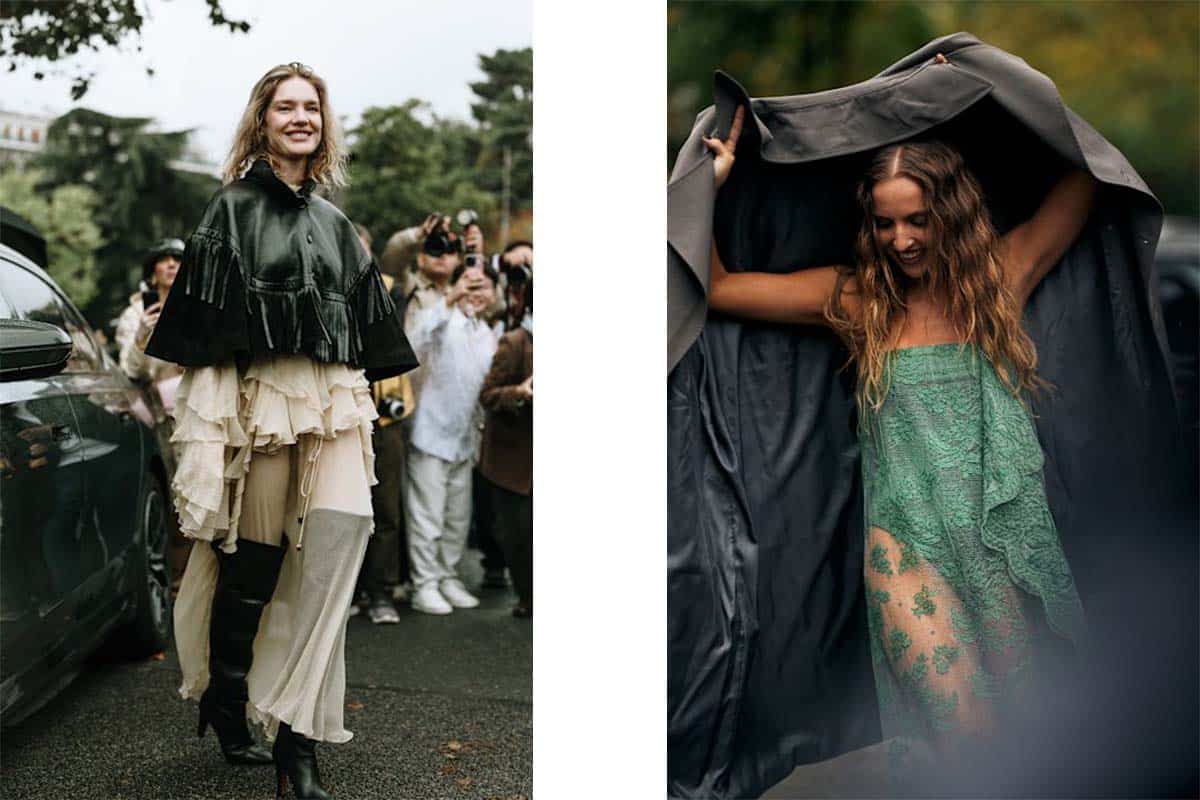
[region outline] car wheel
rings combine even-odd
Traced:
[[[122,652],[134,658],[145,657],[164,650],[169,643],[172,618],[168,548],[170,525],[168,517],[170,509],[163,486],[157,475],[151,473],[146,476],[138,507],[138,526],[133,553],[136,561],[131,572],[133,584],[134,614],[132,620],[117,633]]]

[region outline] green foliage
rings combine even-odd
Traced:
[[[144,17],[138,0],[90,0],[86,2],[46,2],[42,0],[6,0],[0,9],[0,58],[7,59],[10,71],[27,62],[57,62],[75,57],[81,50],[98,51],[105,47],[117,47],[133,36],[140,37]],[[205,0],[212,26],[226,27],[232,32],[247,32],[251,28],[248,22],[227,18],[219,0]],[[77,101],[86,93],[95,74],[76,66],[72,80],[71,97]],[[33,76],[40,81],[45,75],[39,69]],[[154,69],[147,67],[147,72],[152,74]]]
[[[503,179],[503,153],[507,147],[512,157],[512,209],[532,209],[532,160],[533,62],[532,47],[519,50],[498,50],[491,56],[480,54],[480,67],[486,75],[485,81],[469,84],[480,101],[472,105],[472,115],[480,125],[483,145],[476,164],[478,185],[496,193],[501,191]]]
[[[505,147],[512,156],[511,211],[515,218],[532,212],[532,49],[512,51],[498,50],[495,54],[478,56],[487,79],[470,85],[479,100],[471,106],[476,125],[435,116],[424,101],[411,99],[401,105],[366,109],[358,126],[351,131],[350,185],[341,203],[350,218],[368,228],[379,250],[393,231],[420,223],[432,210],[452,215],[465,207],[479,212],[489,251],[505,244],[499,240]]]
[[[85,186],[69,184],[60,185],[48,194],[37,189],[43,175],[36,170],[20,171],[12,169],[0,173],[0,195],[8,207],[28,220],[39,229],[46,240],[49,273],[73,302],[80,306],[92,300],[97,290],[97,281],[95,252],[103,243],[101,231],[94,219],[99,199],[93,190]]]
[[[112,117],[85,109],[76,109],[52,122],[44,150],[35,163],[42,172],[44,189],[52,191],[63,185],[83,183],[101,199],[94,216],[106,243],[97,253],[97,292],[90,301],[75,300],[94,326],[103,327],[125,304],[141,275],[141,258],[152,243],[167,236],[184,237],[194,228],[209,198],[219,185],[216,179],[177,171],[169,163],[182,157],[187,138],[186,132],[160,133],[147,131],[148,119]]]
[[[1168,213],[1200,215],[1200,103],[1200,4],[1167,0],[1133,3],[1025,2],[912,2],[841,3],[687,2],[671,0],[668,5],[668,162],[672,161],[689,132],[696,114],[711,102],[712,70],[722,67],[743,84],[753,97],[809,93],[864,80],[933,38],[963,30],[1016,55],[1054,80],[1064,100],[1122,151],[1163,202]]]
[[[381,243],[397,229],[420,223],[429,212],[436,211],[452,215],[461,208],[471,208],[479,212],[485,231],[496,229],[497,199],[478,185],[474,167],[482,146],[476,131],[468,124],[431,117],[425,102],[409,99],[404,105],[366,109],[358,127],[351,131],[353,159],[350,166],[350,186],[346,191],[342,205],[348,216],[369,229],[375,241]]]

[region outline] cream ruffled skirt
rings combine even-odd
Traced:
[[[371,429],[376,413],[363,372],[338,364],[320,364],[302,356],[283,356],[253,364],[241,377],[234,365],[186,369],[176,398],[174,441],[181,451],[173,489],[184,535],[206,542],[222,539],[221,549],[235,553],[239,536],[275,544],[283,533],[288,545],[278,584],[260,622],[248,684],[247,716],[273,737],[280,721],[309,738],[330,742],[347,742],[353,735],[343,727],[345,677],[344,654],[345,629],[357,575],[373,527],[369,486],[375,483]],[[208,635],[218,562],[210,546],[193,546],[175,606],[175,635],[183,677],[180,694],[198,700],[208,684]]]

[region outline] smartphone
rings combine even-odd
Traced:
[[[148,309],[153,305],[159,303],[159,295],[156,289],[149,289],[142,292],[143,308]]]

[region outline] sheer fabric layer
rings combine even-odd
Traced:
[[[344,648],[346,622],[356,579],[373,526],[369,488],[375,481],[370,422],[377,416],[362,371],[310,361],[302,356],[288,356],[253,365],[239,380],[234,366],[187,370],[181,390],[175,440],[182,444],[181,465],[174,484],[185,533],[205,542],[226,537],[221,548],[234,553],[238,537],[277,545],[286,538],[287,548],[278,584],[260,622],[248,684],[247,716],[273,738],[280,721],[313,740],[347,742],[353,735],[343,727],[345,683]],[[175,607],[175,634],[183,678],[179,694],[197,700],[208,685],[208,636],[218,564],[210,545],[193,546]]]
[[[172,486],[184,535],[208,541],[224,537],[223,550],[235,551],[245,481],[255,452],[273,453],[286,446],[299,445],[302,463],[310,472],[319,455],[319,440],[331,439],[341,431],[358,431],[366,475],[374,486],[374,454],[371,442],[372,421],[378,417],[363,372],[343,365],[315,362],[303,356],[282,356],[255,363],[241,377],[233,364],[186,369],[176,399],[174,442],[182,452]]]
[[[1078,647],[1084,639],[1083,612],[1045,498],[1042,470],[1043,456],[1027,411],[973,346],[943,345],[897,351],[891,358],[888,397],[879,412],[865,415],[861,432],[867,527],[865,570],[872,652],[884,737],[895,737],[900,750],[906,741],[949,741],[961,733],[991,734],[1004,718],[1035,702],[1037,686],[1062,641]]]

